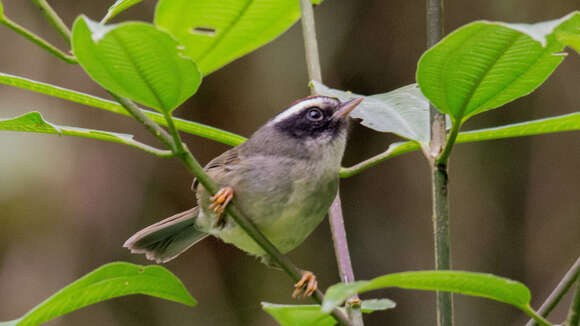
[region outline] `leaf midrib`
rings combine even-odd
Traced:
[[[498,61],[500,59],[505,55],[507,49],[512,46],[520,35],[516,32],[512,37],[512,39],[503,48],[504,50],[492,60],[492,63],[487,66],[484,71],[476,81],[474,86],[467,95],[463,103],[454,118],[460,123],[462,122],[465,111],[470,101],[477,90],[481,85],[482,82],[488,74]],[[489,25],[475,33],[476,36],[491,28],[495,25]],[[452,55],[446,63],[455,61],[456,55]],[[446,86],[448,80],[446,77],[444,85]],[[446,92],[444,93],[448,95],[450,93]],[[444,70],[444,73],[448,70]]]
[[[225,28],[223,32],[218,35],[215,40],[202,54],[198,56],[196,62],[201,62],[216,48],[227,35],[241,19],[247,12],[249,8],[254,2],[254,0],[248,0],[245,5],[240,12],[238,16],[234,18],[230,24]]]

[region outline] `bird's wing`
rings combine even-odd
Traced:
[[[207,164],[203,169],[211,175],[218,171],[227,172],[231,171],[232,167],[240,162],[240,152],[239,146],[231,149],[227,151],[216,157]],[[191,188],[193,191],[197,191],[197,187],[199,183],[195,177]]]

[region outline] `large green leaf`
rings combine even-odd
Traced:
[[[452,32],[439,43],[424,53],[418,64],[417,80],[424,95],[441,111],[450,115],[452,119],[460,123],[471,116],[500,106],[529,93],[541,85],[565,57],[560,53],[566,45],[555,36],[560,33],[571,33],[577,36],[580,32],[580,12],[576,12],[557,20],[530,25],[524,24],[508,24],[482,21],[471,23]]]
[[[16,320],[0,324],[0,326],[34,326],[95,303],[122,296],[134,294],[143,294],[181,303],[190,306],[194,306],[196,302],[176,276],[161,266],[142,266],[120,262],[102,266],[64,288]]]
[[[512,280],[488,274],[459,271],[418,271],[416,272],[407,272],[384,275],[369,281],[362,281],[346,284],[341,283],[331,286],[327,291],[321,309],[326,312],[330,311],[354,294],[384,288],[395,287],[410,289],[453,292],[467,295],[483,297],[510,304],[524,310],[528,307],[531,298],[531,294],[527,287],[520,283]]]
[[[0,119],[0,130],[39,133],[55,134],[60,135],[81,137],[106,141],[127,145],[147,152],[159,156],[172,156],[171,151],[160,150],[134,140],[133,135],[99,130],[57,125],[51,123],[45,120],[39,112],[30,112],[17,117],[5,119]]]
[[[105,17],[103,18],[102,23],[103,23],[107,22],[120,13],[125,10],[141,2],[143,0],[117,0],[108,10],[108,11]]]
[[[155,24],[170,31],[186,48],[184,52],[196,62],[205,76],[232,61],[273,40],[297,21],[300,16],[299,0],[195,0],[160,0],[155,11]]]
[[[429,113],[429,102],[422,94],[417,85],[413,84],[402,87],[386,93],[367,96],[359,95],[351,92],[334,89],[329,88],[321,83],[314,81],[311,82],[317,94],[336,97],[342,101],[349,100],[360,97],[364,97],[364,101],[355,108],[350,115],[352,117],[362,119],[361,124],[376,131],[394,133],[404,138],[417,141],[425,144],[429,142],[430,138]]]
[[[173,110],[196,92],[201,82],[201,76],[194,62],[180,53],[178,47],[178,43],[168,34],[149,24],[132,22],[115,25],[101,25],[81,15],[75,22],[73,29],[73,50],[79,62],[91,77],[106,89],[121,96],[126,97],[163,112],[169,112]]]
[[[312,326],[329,326],[337,324],[335,320],[329,313],[321,311],[320,305],[291,305],[277,304],[262,302],[262,308],[266,311],[282,326],[301,326],[305,325]],[[391,309],[397,305],[394,302],[388,299],[371,299],[369,300],[363,300],[361,304],[361,310],[365,313],[370,313],[376,311]]]

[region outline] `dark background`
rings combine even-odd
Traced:
[[[143,256],[130,255],[121,245],[132,234],[146,225],[195,205],[189,188],[192,178],[177,160],[157,158],[124,146],[84,139],[2,132],[0,142],[0,321],[16,318],[64,286],[106,262],[119,261],[147,264]],[[576,132],[457,145],[451,161],[450,182],[454,268],[506,276],[527,284],[533,292],[533,306],[537,308],[580,253],[580,134]],[[274,325],[274,321],[260,309],[260,301],[290,303],[291,282],[284,273],[266,268],[255,259],[215,239],[207,239],[165,266],[177,275],[200,303],[194,308],[143,296],[131,296],[94,305],[48,323],[52,325]],[[343,181],[341,187],[346,224],[356,277],[361,280],[392,272],[433,268],[430,187],[428,165],[420,153],[416,152],[392,159],[355,177]],[[415,68],[425,44],[424,1],[382,0],[352,1],[327,0],[315,10],[325,84],[363,94],[382,93],[414,82]],[[274,42],[206,77],[198,93],[176,112],[178,116],[223,128],[246,136],[295,99],[309,95],[300,25],[296,25]],[[464,130],[494,126],[578,111],[580,79],[580,57],[573,52],[539,90],[502,108],[477,116],[467,123]],[[60,124],[133,133],[138,139],[157,144],[137,123],[128,118],[0,84],[0,118],[6,118],[39,109],[49,121]],[[79,66],[63,63],[2,26],[0,30],[0,70],[105,97],[105,92],[85,75]],[[478,19],[529,23],[558,18],[580,7],[578,0],[516,0],[470,1],[446,0],[446,31]],[[393,289],[371,293],[364,297],[389,297],[398,303],[397,309],[365,316],[367,325],[435,325],[434,293]],[[289,256],[300,266],[315,271],[323,289],[339,280],[327,221]],[[457,325],[522,325],[528,318],[515,308],[483,299],[455,295]],[[386,149],[397,138],[358,126],[354,127],[343,164],[350,165]],[[64,49],[65,45],[30,1],[4,0],[5,14]],[[69,25],[80,12],[99,20],[113,1],[60,1],[50,1]],[[203,164],[229,147],[189,135],[182,136]],[[152,21],[154,1],[146,1],[118,18]],[[563,321],[570,296],[553,314],[552,321]]]

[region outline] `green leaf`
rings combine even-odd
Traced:
[[[0,21],[3,21],[4,19],[4,13],[2,1],[0,0]]]
[[[297,21],[300,16],[299,0],[199,0],[195,1],[187,0],[160,0],[155,11],[155,24],[171,32],[185,48],[184,53],[194,60],[203,74],[207,75],[236,59],[275,39]]]
[[[362,119],[361,124],[376,131],[394,133],[404,138],[417,141],[425,144],[429,142],[430,138],[429,113],[429,103],[423,95],[416,84],[411,84],[383,94],[379,94],[368,96],[364,96],[349,92],[329,88],[321,83],[314,81],[310,82],[314,87],[315,93],[323,95],[336,97],[342,101],[348,100],[360,97],[364,97],[364,101],[355,108],[350,115],[352,117]]]
[[[112,92],[163,112],[170,112],[186,100],[196,92],[201,82],[201,76],[194,62],[180,53],[178,49],[178,43],[168,34],[159,30],[152,25],[134,22],[115,25],[101,25],[81,15],[75,22],[73,29],[73,50],[80,64],[94,80],[106,89]]]
[[[127,116],[131,115],[118,103],[80,92],[41,82],[32,80],[26,78],[3,73],[0,73],[0,84],[4,84],[29,90],[35,92],[67,100],[73,102],[102,109],[111,112]],[[233,133],[199,123],[177,118],[173,118],[177,129],[192,134],[233,146],[239,145],[247,139]],[[157,123],[166,126],[167,122],[163,115],[146,110],[142,110],[147,116]]]
[[[346,284],[337,284],[332,286],[327,290],[322,307],[322,311],[328,312],[339,305],[349,297],[355,294],[383,288],[394,287],[409,289],[439,291],[452,292],[467,295],[483,297],[514,305],[522,310],[527,309],[531,298],[531,294],[527,287],[518,282],[489,274],[476,273],[460,271],[417,271],[391,274],[378,277],[369,281],[362,281]]]
[[[141,2],[143,0],[117,0],[108,10],[107,14],[106,15],[103,19],[101,23],[105,23],[109,21],[117,15],[123,11]]]
[[[322,312],[319,305],[285,305],[262,302],[263,309],[267,312],[282,326],[300,326],[304,325],[313,326],[332,326],[336,324],[335,319],[329,314],[331,313]]]
[[[576,12],[558,20],[530,25],[524,24],[509,24],[481,21],[472,23],[455,30],[436,45],[424,53],[418,63],[417,80],[424,95],[441,111],[450,115],[453,120],[461,123],[473,115],[501,106],[531,92],[543,83],[565,57],[560,53],[566,45],[556,38],[555,34],[563,32],[578,34],[580,25],[580,12]]]
[[[181,303],[190,306],[194,306],[196,302],[176,276],[161,266],[142,266],[120,262],[102,266],[64,288],[34,308],[16,321],[10,321],[7,325],[22,326],[31,326],[38,325],[47,321],[95,303],[122,296],[134,294],[143,294]]]
[[[117,133],[113,132],[82,128],[65,126],[58,126],[45,120],[39,112],[30,112],[17,117],[5,119],[0,119],[0,130],[26,132],[54,134],[69,136],[73,136],[100,140],[118,143],[126,145],[143,150],[151,154],[159,156],[172,156],[171,152],[157,149],[145,144],[138,142],[133,139],[133,135]]]
[[[262,302],[262,308],[266,311],[279,323],[283,326],[300,326],[304,325],[313,326],[329,326],[337,324],[335,320],[328,312],[322,312],[319,305],[293,305],[277,304]],[[392,301],[388,299],[373,299],[369,300],[363,300],[361,304],[361,310],[365,313],[371,313],[375,311],[385,310],[394,308],[397,305]]]
[[[29,132],[45,133],[56,134],[61,134],[60,128],[44,120],[44,119],[39,112],[31,112],[14,118],[4,119],[0,119],[0,130],[18,131]]]

